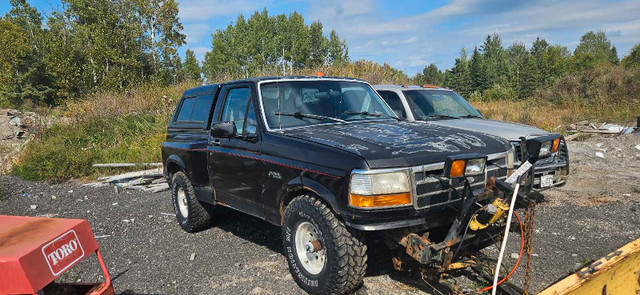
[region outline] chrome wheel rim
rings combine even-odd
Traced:
[[[177,201],[179,210],[182,217],[187,218],[188,216],[188,206],[186,194],[183,188],[178,188],[177,195]]]
[[[311,274],[316,275],[320,273],[324,267],[326,260],[326,251],[323,247],[324,243],[316,226],[307,221],[302,221],[297,227],[295,233],[295,239],[296,253],[300,262],[305,270]]]

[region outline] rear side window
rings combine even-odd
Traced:
[[[176,122],[187,123],[203,123],[208,120],[212,105],[213,101],[213,94],[206,94],[201,96],[185,98],[180,109],[176,118]]]
[[[177,122],[186,122],[190,121],[191,115],[196,98],[194,97],[190,97],[192,98],[188,98],[184,99],[181,107],[176,119]]]
[[[197,97],[191,116],[191,121],[204,122],[208,120],[213,101],[213,95],[205,95]]]
[[[406,112],[399,97],[395,92],[391,91],[378,91],[378,92],[387,103],[394,111],[398,116],[402,118],[406,118]]]

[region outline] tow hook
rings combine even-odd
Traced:
[[[317,239],[310,242],[305,245],[305,250],[309,253],[314,253],[319,251],[323,249],[322,245],[320,241],[320,240],[317,240]]]

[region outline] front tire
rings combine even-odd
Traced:
[[[350,294],[362,285],[367,265],[366,245],[361,232],[347,229],[343,222],[339,220],[327,206],[315,197],[305,195],[294,198],[286,208],[282,230],[283,247],[292,276],[298,285],[307,292],[311,294]]]
[[[188,232],[196,232],[207,228],[211,223],[212,218],[207,209],[196,199],[194,190],[192,185],[186,174],[180,171],[173,175],[171,188],[173,205],[176,217],[178,222],[183,229]]]

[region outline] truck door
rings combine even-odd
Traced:
[[[223,87],[220,94],[212,122],[212,126],[219,122],[232,122],[238,131],[235,136],[223,138],[211,135],[209,140],[208,155],[208,165],[211,184],[216,193],[217,201],[223,202],[232,207],[255,216],[264,217],[261,196],[264,166],[260,159],[260,135],[257,126],[255,102],[254,103],[255,92],[251,84],[236,84]]]

